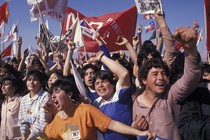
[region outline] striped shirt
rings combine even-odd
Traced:
[[[47,102],[51,100],[50,94],[42,89],[35,95],[35,96],[31,98],[29,93],[26,95],[21,99],[20,108],[18,119],[18,124],[20,127],[21,134],[26,134],[30,133],[29,136],[30,139],[34,139],[42,134],[45,126],[52,120],[52,114],[49,112],[45,111],[43,107]]]

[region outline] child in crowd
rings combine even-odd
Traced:
[[[33,70],[29,71],[26,78],[26,82],[27,88],[30,92],[22,98],[21,101],[19,115],[18,120],[18,124],[20,127],[21,134],[22,138],[22,140],[35,139],[40,136],[42,135],[44,128],[48,122],[49,123],[52,119],[52,115],[51,113],[46,111],[43,107],[44,107],[46,103],[51,101],[51,97],[49,93],[44,90],[45,85],[45,78],[46,80],[44,73],[38,70]]]

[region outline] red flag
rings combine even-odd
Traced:
[[[12,43],[6,48],[5,48],[1,54],[1,55],[3,58],[7,56],[10,56],[11,55],[12,47]]]
[[[8,7],[8,2],[5,2],[0,8],[0,24],[3,22],[7,23],[8,21],[9,12]]]
[[[209,39],[210,41],[210,1],[208,0],[204,0],[205,14],[205,20],[206,24],[205,22],[206,26],[206,44],[207,50],[209,53],[210,49],[210,45],[208,41]]]
[[[76,19],[77,15],[78,14],[82,24],[81,25],[83,31],[84,41],[87,53],[88,52],[95,52],[99,51],[98,45],[96,41],[94,40],[93,40],[95,33],[96,29],[100,34],[103,38],[107,44],[107,48],[108,48],[110,52],[121,50],[123,49],[126,50],[126,48],[124,47],[118,47],[115,43],[117,39],[118,36],[123,36],[129,40],[130,43],[132,40],[132,38],[135,34],[136,23],[137,17],[137,10],[135,5],[127,10],[121,12],[111,13],[106,14],[96,17],[86,17],[82,14],[75,10],[69,7],[67,7],[66,18],[64,22],[64,24],[63,35],[68,30],[72,23],[72,21]],[[88,21],[85,23],[81,21],[83,21]],[[79,51],[84,51],[83,49]]]

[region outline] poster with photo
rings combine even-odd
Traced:
[[[136,5],[138,13],[139,14],[154,14],[155,7],[156,8],[159,10],[157,11],[161,13],[161,14],[163,13],[162,2],[161,0],[135,0]]]

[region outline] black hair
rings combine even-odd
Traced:
[[[61,79],[56,80],[56,82],[52,84],[52,85],[49,90],[49,93],[52,94],[54,90],[58,89],[59,88],[65,91],[66,93],[66,94],[70,92],[72,92],[72,98],[70,98],[78,102],[79,101],[81,101],[80,97],[80,93],[75,83],[74,81],[73,83],[73,81],[61,78]]]
[[[102,70],[98,71],[94,74],[93,79],[93,83],[95,83],[98,77],[99,78],[102,80],[106,80],[105,79],[109,81],[110,83],[114,85],[116,82],[115,80],[114,82],[114,76],[112,72],[105,70]]]
[[[151,40],[145,40],[142,45],[142,49],[147,48],[151,48],[156,49],[156,47]]]
[[[84,66],[81,71],[81,76],[83,79],[87,70],[88,68],[89,70],[89,68],[94,70],[94,72],[97,72],[98,70],[97,66],[90,64],[88,64]]]
[[[19,81],[13,76],[8,76],[4,77],[1,81],[2,85],[5,81],[11,81],[12,86],[15,87],[16,91],[15,90],[16,93],[19,92],[19,88],[21,83],[19,83]]]
[[[142,47],[142,48],[139,53],[137,57],[137,62],[139,67],[141,67],[142,63],[143,63],[143,61],[148,59],[148,55],[150,54],[153,58],[160,58],[161,59],[162,58],[160,54],[156,49],[157,48],[151,47]]]
[[[45,83],[46,85],[46,80],[47,78],[45,73],[37,69],[33,69],[29,71],[28,72],[26,78],[27,81],[30,77],[30,76],[37,77],[41,84],[41,87],[44,89],[46,89]]]
[[[145,61],[145,62],[140,68],[139,74],[139,78],[141,79],[140,83],[142,84],[140,85],[143,85],[142,80],[147,79],[148,74],[150,69],[154,68],[152,67],[156,68],[160,68],[164,70],[165,70],[167,76],[169,76],[170,72],[168,65],[161,59],[157,58],[152,58],[152,59]]]
[[[21,78],[21,73],[15,69],[12,65],[8,64],[5,64],[1,66],[0,69],[5,71],[7,74],[8,75],[9,75],[13,76],[17,78]]]

